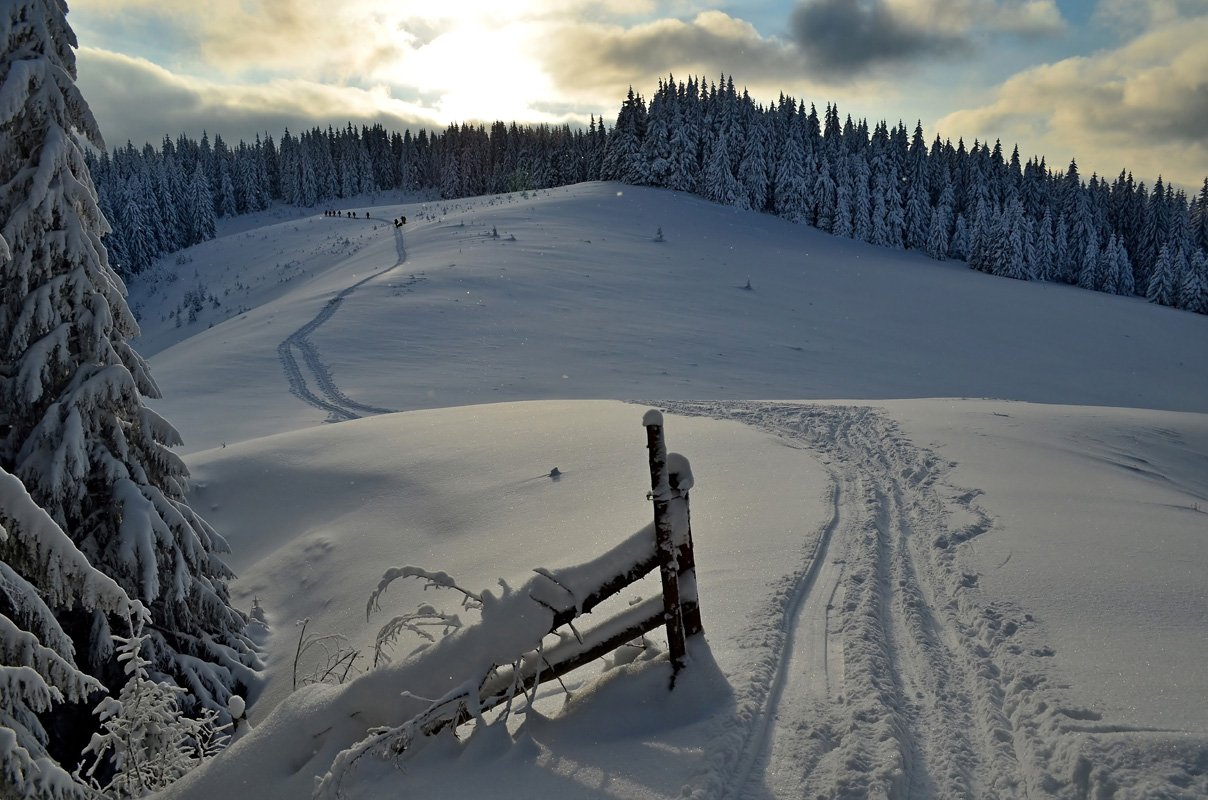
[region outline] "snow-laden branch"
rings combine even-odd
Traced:
[[[410,577],[417,578],[426,582],[424,588],[445,588],[454,590],[464,595],[463,608],[477,608],[482,606],[482,597],[478,594],[470,591],[457,584],[456,580],[445,572],[431,571],[415,566],[402,566],[389,569],[384,574],[377,587],[370,595],[366,608],[366,619],[375,611],[380,610],[379,599],[396,579]]]

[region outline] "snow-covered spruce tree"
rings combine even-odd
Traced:
[[[1159,249],[1159,253],[1146,287],[1146,298],[1152,303],[1163,305],[1172,305],[1176,288],[1175,254],[1171,252],[1170,246],[1165,244]]]
[[[67,768],[75,763],[61,764],[47,752],[48,736],[38,716],[63,703],[81,703],[103,688],[97,680],[81,671],[75,661],[73,644],[56,617],[68,609],[93,610],[132,620],[141,620],[145,612],[112,580],[95,569],[61,528],[34,502],[18,478],[0,469],[0,797],[51,798],[92,797],[92,793],[73,779]],[[4,242],[0,238],[0,258],[4,255]]]
[[[1102,281],[1099,272],[1100,260],[1099,256],[1100,250],[1096,233],[1092,232],[1087,235],[1086,244],[1079,262],[1076,285],[1083,289],[1096,290],[1101,287]]]
[[[768,170],[766,159],[766,133],[765,126],[761,118],[756,118],[752,124],[745,141],[738,177],[745,203],[742,207],[760,211],[767,207],[769,191]]]
[[[246,617],[230,606],[226,582],[231,574],[218,556],[227,545],[183,500],[187,468],[168,448],[180,441],[174,428],[142,403],[159,392],[142,359],[128,344],[138,329],[125,300],[123,284],[110,267],[101,237],[108,231],[74,130],[103,147],[97,125],[75,84],[75,36],[67,22],[64,0],[20,0],[4,3],[0,15],[0,234],[10,246],[0,259],[0,468],[19,477],[33,498],[74,541],[91,563],[152,611],[148,649],[153,679],[171,679],[190,691],[189,713],[210,707],[224,714],[230,694],[245,691],[260,663],[244,631]],[[121,684],[110,638],[111,615],[82,606],[57,617],[80,651],[80,666],[114,690]],[[52,752],[77,753],[93,721],[69,708],[54,727]]]
[[[789,127],[786,140],[781,150],[776,171],[773,201],[777,214],[794,223],[802,223],[807,221],[811,196],[807,183],[804,150],[801,139],[804,135],[802,116],[794,114]]]
[[[736,205],[743,189],[731,171],[729,164],[729,155],[726,142],[727,136],[719,135],[712,141],[706,161],[703,190],[709,200],[724,205]]]
[[[1068,226],[1063,215],[1059,215],[1055,226],[1053,256],[1049,279],[1058,282],[1068,283],[1072,282],[1070,277],[1073,273],[1073,256],[1070,248],[1068,236]]]
[[[1115,234],[1111,234],[1107,244],[1100,251],[1096,269],[1097,277],[1097,285],[1090,287],[1109,294],[1121,294],[1119,283],[1119,276],[1120,266],[1118,258],[1118,241]]]
[[[859,154],[851,156],[850,160],[854,195],[852,203],[853,209],[853,237],[861,241],[868,242],[872,241],[873,234],[872,217],[872,204],[870,192],[870,174],[868,162]]]
[[[1117,293],[1124,296],[1133,296],[1136,292],[1134,271],[1122,238],[1117,237],[1116,242],[1116,256],[1115,256],[1117,271],[1116,281]]]
[[[212,195],[203,165],[198,160],[188,184],[185,211],[188,232],[186,240],[188,246],[213,238],[216,232],[216,223]]]
[[[1196,313],[1208,314],[1208,253],[1198,249],[1192,256],[1188,263],[1188,268],[1184,274],[1180,287],[1179,295],[1182,308]]]

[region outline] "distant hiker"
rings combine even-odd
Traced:
[[[369,220],[370,216],[369,212],[365,212],[365,218]]]
[[[401,218],[401,224],[405,225],[406,223],[406,218],[407,217],[403,216]]]

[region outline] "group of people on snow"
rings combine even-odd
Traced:
[[[324,210],[324,217],[336,217],[359,218],[356,211],[352,211]],[[406,217],[402,216],[393,220],[395,228],[400,228],[406,224]],[[364,215],[365,220],[370,218],[370,214],[367,210]]]

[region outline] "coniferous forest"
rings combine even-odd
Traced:
[[[164,139],[160,148],[127,146],[88,157],[103,211],[114,229],[106,241],[118,272],[128,277],[146,269],[156,257],[213,237],[217,219],[260,210],[275,202],[309,208],[383,190],[425,191],[447,198],[554,187],[589,180],[608,180],[692,192],[719,203],[770,213],[842,236],[888,247],[920,250],[937,259],[960,259],[988,274],[1025,280],[1046,280],[1119,295],[1139,295],[1155,303],[1208,314],[1208,177],[1194,198],[1157,177],[1151,188],[1124,169],[1113,180],[1094,174],[1084,180],[1074,160],[1063,170],[1052,170],[1042,156],[1022,161],[1017,146],[1007,155],[1000,143],[927,140],[923,128],[842,118],[836,104],[822,111],[786,95],[765,108],[724,76],[718,85],[699,79],[661,81],[649,102],[630,89],[611,128],[593,118],[587,129],[509,124],[451,125],[442,132],[388,132],[382,125],[319,129],[229,145],[220,137]]]

